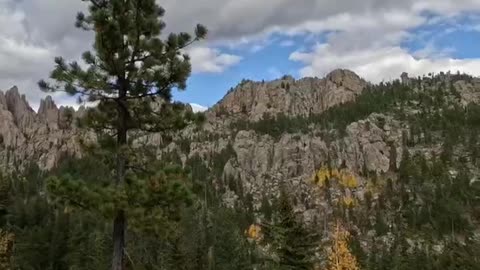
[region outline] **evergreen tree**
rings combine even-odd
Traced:
[[[0,269],[11,270],[11,263],[15,238],[15,235],[9,231],[5,227],[4,221],[4,217],[7,213],[7,209],[10,203],[10,184],[7,179],[3,178],[0,173]]]
[[[295,214],[289,197],[283,187],[281,190],[278,205],[278,211],[274,223],[265,225],[266,236],[265,240],[272,244],[275,253],[278,258],[279,269],[292,270],[312,269],[314,261],[314,257],[315,249],[318,244],[317,241],[318,235],[308,230],[305,225]]]
[[[97,134],[98,150],[113,170],[113,176],[94,187],[71,177],[51,181],[49,189],[56,199],[89,210],[100,209],[103,215],[113,221],[113,247],[112,270],[125,270],[125,234],[127,230],[127,218],[131,219],[130,225],[141,224],[151,228],[151,224],[142,224],[150,220],[160,224],[164,219],[165,212],[175,213],[175,207],[186,193],[177,182],[172,186],[169,179],[179,177],[179,173],[163,172],[158,174],[144,165],[145,157],[141,156],[141,151],[132,151],[133,131],[150,131],[167,132],[183,127],[193,118],[191,113],[187,113],[183,104],[172,103],[172,88],[185,89],[187,79],[191,71],[189,57],[182,54],[182,49],[193,42],[205,37],[206,29],[200,25],[196,27],[194,39],[188,33],[172,34],[164,41],[159,37],[165,25],[160,19],[164,14],[164,10],[156,4],[156,0],[82,0],[89,3],[88,14],[78,13],[76,26],[87,31],[91,31],[95,33],[94,52],[88,51],[82,55],[87,68],[76,62],[67,63],[61,56],[55,59],[56,66],[50,76],[54,84],[42,80],[38,83],[42,90],[50,92],[63,91],[91,102],[99,102],[96,107],[89,110],[82,122],[86,128],[94,130]],[[158,209],[159,203],[163,209]]]
[[[239,215],[230,209],[223,208],[217,210],[214,216],[214,226],[213,231],[215,238],[214,254],[216,269],[246,270],[251,268],[251,264],[249,256],[249,247],[245,237],[239,227]]]
[[[4,217],[7,213],[8,211],[8,207],[10,204],[10,185],[9,181],[0,174],[0,226],[4,226]]]

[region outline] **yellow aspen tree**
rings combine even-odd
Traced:
[[[358,262],[355,256],[350,252],[348,244],[349,233],[343,228],[339,222],[336,222],[334,237],[332,246],[329,251],[328,262],[328,266],[327,270],[359,270]]]
[[[260,226],[256,224],[251,224],[246,232],[247,236],[247,237],[249,240],[256,241],[260,240],[262,235],[261,228]]]

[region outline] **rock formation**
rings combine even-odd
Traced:
[[[24,95],[20,95],[16,86],[4,92],[0,91],[0,169],[6,171],[20,170],[26,166],[31,162],[36,162],[41,169],[52,169],[64,155],[79,155],[80,151],[76,139],[79,131],[70,125],[67,129],[61,129],[59,123],[65,124],[61,122],[66,116],[66,108],[59,110],[49,95],[40,102],[40,107],[38,113],[33,110],[26,100]]]
[[[297,81],[291,77],[286,76],[280,79],[269,82],[262,82],[244,81],[237,87],[228,93],[218,104],[213,107],[211,111],[217,114],[223,113],[233,116],[240,114],[248,116],[250,120],[254,121],[259,119],[266,113],[273,115],[280,113],[292,116],[304,116],[321,113],[329,108],[355,99],[361,92],[367,84],[364,80],[354,73],[348,70],[339,70],[333,71],[323,79],[313,78],[304,78]]]

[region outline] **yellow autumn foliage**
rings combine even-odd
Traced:
[[[358,187],[358,179],[351,173],[345,170],[330,169],[324,166],[314,174],[313,178],[313,182],[322,188],[327,179],[337,180],[343,187],[348,188],[354,188]]]
[[[358,182],[356,178],[353,174],[343,174],[340,179],[342,185],[347,188],[354,188],[358,187]]]
[[[328,259],[328,265],[327,270],[360,270],[359,265],[357,260],[355,256],[350,252],[348,244],[348,240],[350,236],[348,232],[337,222],[335,229],[334,237],[332,246],[329,250]]]
[[[259,240],[261,236],[261,228],[260,226],[256,224],[251,224],[253,225],[250,225],[246,233],[248,238],[252,240]]]
[[[354,207],[355,205],[355,199],[350,196],[344,196],[342,201],[343,201],[344,206],[349,207]]]

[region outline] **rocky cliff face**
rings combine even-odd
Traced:
[[[264,197],[273,197],[277,196],[281,184],[285,184],[305,202],[297,205],[301,207],[315,206],[311,203],[314,190],[312,190],[312,177],[314,173],[328,162],[334,168],[345,168],[357,176],[364,169],[372,172],[385,173],[399,165],[402,155],[402,134],[408,130],[407,126],[391,117],[380,114],[372,114],[366,119],[352,123],[346,128],[346,135],[331,142],[318,135],[319,130],[306,134],[297,133],[295,134],[285,133],[277,139],[267,134],[260,134],[252,130],[242,130],[232,137],[228,136],[209,141],[194,142],[190,146],[190,152],[185,154],[190,158],[196,155],[210,160],[212,152],[218,153],[230,146],[234,149],[234,153],[225,162],[222,178],[216,180],[234,179],[242,184],[243,192],[251,194],[254,206],[258,210]],[[234,193],[226,193],[226,201],[233,201],[237,199]],[[181,152],[177,144],[171,143],[170,149]]]
[[[339,69],[332,72],[322,79],[314,78],[305,78],[298,80],[288,76],[269,82],[263,82],[243,81],[239,86],[232,90],[216,105],[210,110],[218,115],[224,113],[231,116],[242,114],[250,119],[254,121],[259,119],[266,113],[273,115],[281,113],[292,116],[304,116],[321,113],[329,108],[355,99],[365,87],[367,83],[356,74],[348,70],[341,70]]]
[[[72,123],[66,121],[67,115],[67,108],[62,108],[58,109],[50,96],[42,100],[38,112],[34,111],[27,102],[24,95],[20,95],[17,88],[13,87],[5,92],[0,91],[0,169],[7,171],[20,170],[26,166],[31,162],[36,162],[41,169],[52,169],[64,155],[80,155],[80,150],[76,139],[79,132],[75,128]]]

